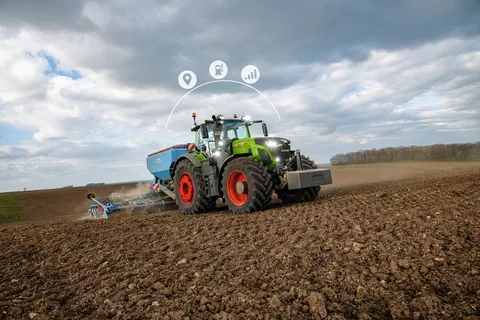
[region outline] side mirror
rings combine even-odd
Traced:
[[[266,123],[262,123],[262,130],[265,137],[269,136],[268,135],[267,123],[266,125]]]
[[[207,139],[209,137],[208,130],[207,126],[205,125],[201,125],[200,127],[200,131],[202,139]]]

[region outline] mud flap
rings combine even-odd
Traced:
[[[290,190],[319,186],[323,185],[332,184],[332,178],[330,169],[308,169],[310,170],[291,171],[286,173],[287,187]]]

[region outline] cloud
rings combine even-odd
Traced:
[[[83,32],[92,30],[93,26],[90,20],[80,14],[84,5],[84,1],[68,0],[57,1],[55,0],[44,0],[40,2],[36,1],[22,0],[4,1],[0,4],[0,20],[2,26],[18,29],[28,26],[38,28],[45,31],[52,32],[56,32],[60,29]]]
[[[256,64],[262,69],[266,64],[287,65],[293,62],[307,64],[319,61],[330,62],[346,59],[357,61],[366,60],[371,48],[394,50],[415,46],[453,36],[459,37],[477,35],[480,30],[477,18],[480,13],[480,5],[477,0],[456,1],[412,0],[387,4],[382,1],[305,1],[300,3],[287,1],[241,1],[229,2],[212,0],[199,2],[182,0],[176,1],[157,1],[147,0],[133,3],[122,1],[48,1],[37,8],[27,6],[31,1],[23,0],[2,5],[0,19],[6,28],[30,28],[40,32],[46,43],[62,41],[62,48],[72,49],[75,54],[68,57],[75,61],[77,67],[88,68],[106,72],[120,82],[133,86],[177,85],[170,80],[186,67],[199,72],[212,61],[218,58],[229,62],[230,68],[239,70],[248,63]],[[51,53],[61,61],[68,60],[66,55],[57,51]],[[276,85],[275,79],[269,79],[269,86]],[[62,31],[51,32],[53,26]]]
[[[183,1],[143,1],[132,3],[122,1],[46,2],[37,8],[28,1],[0,3],[0,122],[33,133],[32,138],[17,145],[0,145],[1,190],[106,181],[148,179],[149,175],[145,167],[145,156],[153,151],[191,139],[191,112],[196,111],[199,120],[210,117],[213,113],[246,114],[268,121],[270,134],[289,138],[293,144],[319,162],[325,162],[335,153],[384,146],[472,141],[480,135],[480,28],[475,19],[480,13],[480,4],[476,1],[406,1],[399,3],[362,1],[256,2],[252,1],[230,2],[220,1],[199,2]],[[195,70],[200,84],[210,80],[208,65],[217,58],[226,61],[229,67],[228,79],[239,80],[242,67],[247,64],[256,64],[263,75],[255,87],[263,92],[279,111],[281,121],[266,100],[251,89],[232,83],[216,83],[200,88],[186,97],[177,107],[166,130],[167,119],[174,105],[187,92],[177,85],[177,76],[184,69]]]

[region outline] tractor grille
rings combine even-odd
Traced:
[[[256,138],[255,140],[256,144],[266,147],[273,156],[277,161],[277,165],[284,167],[285,163],[290,157],[290,144],[283,139],[277,138]]]

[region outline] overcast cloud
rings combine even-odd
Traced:
[[[0,191],[26,188],[45,188],[65,185],[150,179],[144,160],[147,154],[170,145],[189,141],[192,110],[202,119],[215,113],[232,114],[247,114],[267,121],[272,135],[285,137],[319,163],[327,162],[336,153],[391,146],[463,142],[474,142],[480,139],[480,2],[476,0],[454,1],[446,0],[398,1],[246,1],[232,0],[192,1],[182,0],[160,1],[25,1],[0,0]],[[187,91],[178,86],[177,75],[187,68],[196,72],[199,84],[212,80],[207,70],[213,60],[224,60],[230,69],[226,79],[241,81],[240,72],[244,65],[253,64],[260,68],[261,78],[254,86],[270,99],[281,116],[280,121],[269,103],[253,90],[234,83],[217,83],[205,86],[188,95],[177,107],[166,130],[167,119],[174,105]]]

